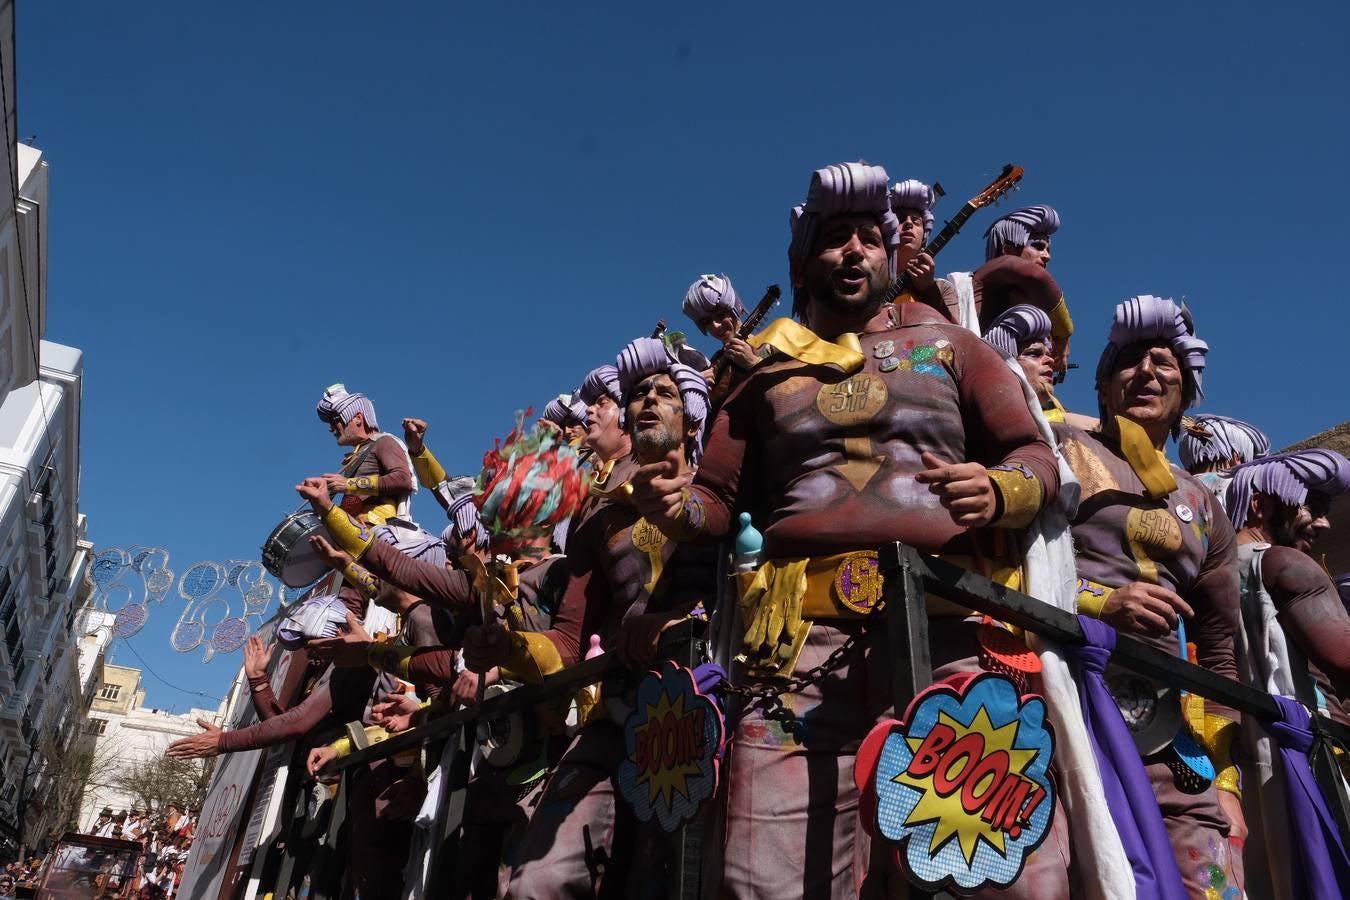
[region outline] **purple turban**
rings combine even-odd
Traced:
[[[589,406],[598,401],[602,395],[608,394],[618,404],[622,404],[622,395],[620,390],[618,373],[613,365],[602,365],[588,373],[578,391],[579,398],[584,405]]]
[[[1011,307],[996,318],[983,336],[984,340],[1010,357],[1016,358],[1021,346],[1032,341],[1050,342],[1052,324],[1049,317],[1045,311],[1033,306],[1022,304]]]
[[[626,411],[626,404],[629,396],[639,383],[654,374],[665,373],[672,378],[680,392],[684,407],[685,421],[696,428],[695,437],[686,443],[691,462],[697,462],[701,449],[702,430],[708,413],[709,401],[708,383],[700,372],[677,361],[660,339],[643,337],[635,340],[618,353],[616,367],[624,399],[621,403],[621,414]]]
[[[366,424],[370,429],[378,431],[379,427],[373,405],[365,395],[348,393],[343,384],[339,383],[327,388],[316,409],[319,418],[326,423],[331,423],[335,420],[340,420],[343,425],[347,425],[358,412],[362,413]]]
[[[309,640],[335,637],[346,622],[348,607],[342,599],[335,595],[323,595],[310,598],[288,609],[277,626],[275,634],[278,643],[287,650],[296,650],[305,645]]]
[[[936,204],[938,198],[930,186],[916,179],[911,179],[897,183],[890,191],[890,207],[892,211],[897,212],[902,209],[917,209],[922,213],[925,240],[931,232],[934,222],[933,208]]]
[[[821,223],[831,218],[843,215],[871,214],[876,216],[888,249],[893,251],[899,242],[899,222],[891,209],[888,177],[884,167],[858,162],[832,165],[814,172],[805,202],[793,208],[790,216],[791,240],[788,252],[790,268],[795,271],[812,251]],[[794,303],[794,312],[800,315],[804,300],[798,296]],[[891,277],[895,277],[895,259],[893,253],[890,259]]]
[[[1054,208],[1042,205],[1037,205],[1014,211],[992,223],[985,233],[986,243],[986,261],[1002,255],[1004,243],[1021,247],[1026,245],[1032,235],[1044,235],[1048,237],[1056,232],[1060,225],[1060,216]]]
[[[1333,497],[1350,492],[1350,461],[1335,451],[1316,448],[1306,450],[1274,454],[1231,469],[1232,478],[1227,491],[1226,504],[1229,516],[1237,529],[1244,527],[1253,493],[1259,493],[1274,497],[1287,506],[1296,507],[1305,504],[1309,492],[1316,491]]]
[[[375,527],[373,537],[391,545],[406,555],[414,559],[437,566],[444,566],[447,559],[446,545],[442,538],[421,529],[400,528],[396,529],[386,524]]]
[[[1193,423],[1188,425],[1178,441],[1178,454],[1183,467],[1192,472],[1214,463],[1225,463],[1237,455],[1239,464],[1249,462],[1266,455],[1270,449],[1269,438],[1256,427],[1237,419],[1221,415],[1207,414],[1194,417]]]
[[[1141,294],[1117,305],[1106,345],[1099,360],[1095,381],[1098,388],[1112,375],[1120,350],[1134,343],[1161,341],[1170,345],[1185,374],[1182,409],[1189,409],[1203,395],[1202,376],[1209,344],[1195,336],[1191,313],[1184,303],[1179,306],[1170,299]]]
[[[481,549],[487,546],[489,539],[489,534],[481,522],[474,492],[471,488],[469,491],[460,493],[453,499],[447,511],[451,524],[442,533],[441,538],[444,545],[457,547],[460,541],[472,536],[476,548]]]
[[[586,404],[581,401],[578,392],[570,394],[561,394],[549,401],[544,408],[541,418],[554,423],[564,428],[573,425],[585,425],[587,421]]]
[[[707,333],[702,323],[712,316],[720,309],[731,310],[739,320],[744,320],[747,312],[726,275],[704,274],[690,286],[683,300],[683,311],[699,328],[702,333]]]

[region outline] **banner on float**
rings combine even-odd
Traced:
[[[954,889],[962,892],[1012,885],[1021,874],[1026,860],[1050,832],[1055,795],[1048,773],[1054,750],[1054,734],[1045,719],[1045,704],[1041,696],[1020,694],[1013,682],[1002,676],[984,672],[953,683],[936,684],[916,697],[903,720],[878,724],[860,748],[856,776],[863,795],[862,812],[867,830],[897,844],[896,855],[913,882],[927,890]]]

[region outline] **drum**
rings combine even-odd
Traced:
[[[294,588],[308,586],[328,572],[328,565],[315,554],[309,543],[309,537],[322,532],[323,526],[319,516],[311,510],[306,509],[289,515],[275,528],[262,547],[261,561],[266,570],[289,587]]]

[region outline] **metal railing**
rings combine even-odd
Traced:
[[[891,543],[879,548],[879,569],[884,579],[885,621],[889,633],[895,710],[902,711],[932,680],[926,602],[928,592],[1067,647],[1081,647],[1087,643],[1078,616],[946,562],[932,558],[902,543]],[[548,676],[538,685],[528,685],[486,700],[481,708],[462,708],[344,757],[339,767],[362,765],[447,737],[457,729],[479,718],[490,720],[562,697],[626,668],[613,654],[605,654]],[[1268,693],[1225,677],[1131,637],[1120,634],[1111,660],[1114,664],[1177,689],[1193,693],[1267,722],[1280,719],[1279,708]],[[1329,753],[1313,754],[1315,775],[1346,839],[1350,841],[1350,801],[1345,797],[1344,783]],[[1350,728],[1314,713],[1313,726],[1322,739],[1350,748]]]

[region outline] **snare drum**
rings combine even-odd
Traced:
[[[323,531],[322,520],[311,510],[306,509],[289,515],[275,528],[262,547],[261,561],[266,570],[289,587],[304,587],[314,582],[328,571],[328,565],[315,554],[309,543],[308,538]]]

